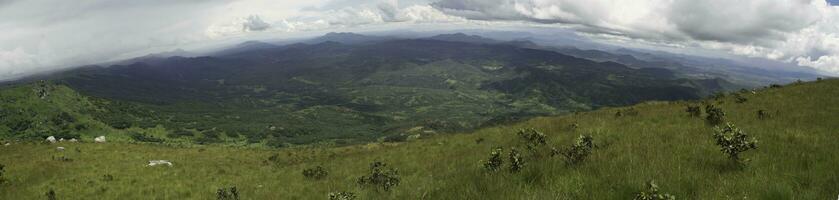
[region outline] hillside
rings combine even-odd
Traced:
[[[741,157],[751,160],[743,167],[732,163],[714,143],[712,127],[706,124],[704,118],[689,116],[685,109],[689,105],[701,105],[699,101],[649,102],[623,108],[607,108],[558,117],[542,117],[511,125],[484,128],[467,134],[443,135],[401,143],[377,143],[344,147],[314,146],[280,149],[248,149],[210,145],[188,148],[165,145],[133,144],[118,142],[98,144],[88,142],[51,144],[13,142],[0,148],[0,164],[6,165],[3,177],[8,180],[0,186],[0,199],[43,199],[50,189],[60,199],[214,199],[218,189],[235,186],[242,199],[327,199],[330,192],[346,191],[354,193],[360,199],[630,199],[645,189],[644,183],[654,179],[662,192],[674,195],[679,199],[831,199],[836,197],[839,184],[837,131],[839,118],[839,80],[824,80],[819,82],[788,85],[705,100],[725,110],[726,119],[759,141],[757,149],[744,152]],[[357,178],[370,173],[370,164],[378,160],[398,169],[399,184],[388,191],[359,186]],[[545,156],[548,147],[567,148],[580,135],[591,135],[595,146],[588,158],[575,165],[566,165],[565,158]],[[537,148],[538,156],[531,155],[516,132],[522,128],[533,128],[547,134],[547,145]],[[483,164],[496,146],[503,146],[504,170],[488,172]],[[517,173],[508,172],[507,152],[516,147],[523,155],[523,168]],[[320,180],[303,177],[303,170],[321,166],[329,173]],[[147,167],[147,161],[159,159],[173,161],[173,167]],[[758,119],[759,109],[771,116]],[[65,147],[66,151],[56,151],[57,146]]]
[[[251,42],[234,47],[224,54],[201,57],[157,57],[120,65],[87,67],[47,78],[56,83],[69,86],[82,94],[115,102],[131,108],[108,114],[106,122],[115,129],[134,128],[146,129],[161,127],[167,131],[159,139],[201,143],[242,143],[246,145],[284,147],[316,143],[355,144],[384,140],[399,141],[415,136],[468,131],[492,125],[508,123],[532,117],[564,114],[613,106],[624,106],[646,101],[690,100],[737,87],[722,79],[686,79],[667,69],[634,69],[615,62],[596,62],[545,50],[526,48],[503,43],[487,44],[467,42],[478,36],[453,35],[441,38],[452,40],[374,38],[348,33],[335,33],[313,40],[320,43],[302,43],[280,46]]]

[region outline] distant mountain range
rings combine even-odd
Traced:
[[[142,57],[111,66],[90,66],[51,76],[46,79],[67,85],[83,94],[124,103],[98,116],[103,121],[149,128],[159,125],[172,132],[193,133],[195,139],[206,142],[219,141],[217,136],[203,134],[208,131],[251,142],[267,141],[274,145],[303,144],[321,141],[360,142],[407,135],[417,131],[432,133],[460,131],[517,120],[532,116],[551,115],[596,109],[601,107],[628,105],[645,101],[697,99],[718,91],[737,89],[743,87],[716,76],[696,76],[686,67],[663,66],[631,55],[619,55],[606,52],[543,47],[527,40],[501,41],[467,34],[447,34],[415,39],[363,35],[351,33],[332,33],[303,42],[287,45],[250,41],[203,56],[183,57],[184,53]]]

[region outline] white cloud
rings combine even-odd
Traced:
[[[28,74],[49,69],[101,62],[157,50],[170,50],[190,45],[269,35],[281,37],[299,32],[350,29],[369,27],[444,27],[481,26],[492,28],[499,26],[548,26],[570,28],[588,37],[623,42],[637,42],[674,48],[697,48],[723,51],[733,54],[782,60],[839,73],[835,61],[839,53],[839,7],[832,7],[822,0],[525,0],[319,0],[297,1],[253,0],[228,1],[224,0],[191,0],[175,1],[161,0],[127,1],[94,0],[84,1],[35,0],[0,0],[0,60],[0,74]]]
[[[612,35],[604,38],[623,38],[670,46],[693,46],[726,51],[733,54],[786,61],[799,60],[809,60],[809,62],[796,62],[839,74],[839,69],[828,59],[839,56],[839,7],[833,7],[823,0],[659,0],[442,0],[431,4],[445,13],[474,20],[497,21],[516,21],[533,23],[564,24],[576,25],[575,30],[592,35]]]

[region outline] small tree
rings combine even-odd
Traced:
[[[329,200],[353,200],[357,198],[354,193],[350,192],[332,192],[330,193],[329,194]]]
[[[528,149],[534,149],[538,147],[539,146],[547,144],[547,136],[544,134],[534,129],[530,128],[526,129],[521,129],[517,134],[526,141],[526,146],[527,144]]]
[[[686,109],[686,113],[687,111],[691,117],[700,117],[702,113],[700,107],[701,106],[688,105]]]
[[[509,155],[510,169],[509,167],[510,172],[515,173],[521,171],[524,165],[524,163],[522,155],[514,148],[510,151]]]
[[[366,176],[361,176],[357,181],[359,185],[366,186],[373,186],[378,189],[382,189],[385,191],[389,191],[391,188],[399,185],[400,181],[397,170],[392,168],[386,169],[386,164],[381,162],[376,161],[370,165],[370,174]]]
[[[585,160],[585,158],[589,156],[594,147],[593,140],[592,136],[585,135],[581,135],[572,146],[562,153],[566,159],[566,163],[569,165],[574,165],[579,163]]]
[[[328,174],[328,171],[324,168],[320,166],[316,166],[315,168],[304,169],[303,171],[303,175],[308,178],[317,180],[325,178]]]
[[[235,187],[228,188],[219,188],[217,191],[217,200],[239,200],[239,195],[238,191],[236,187]]]
[[[705,120],[711,125],[716,126],[721,124],[726,121],[725,120],[725,113],[722,109],[717,107],[712,104],[708,104],[707,106],[706,104],[705,110],[708,115]]]
[[[658,185],[653,181],[650,181],[647,183],[648,189],[647,191],[643,191],[639,193],[635,196],[634,200],[675,200],[675,196],[670,194],[665,193],[661,193],[660,194]]]
[[[492,151],[489,159],[483,164],[484,168],[488,170],[488,171],[495,172],[499,170],[502,167],[503,163],[503,158],[502,160],[501,155],[503,152],[503,148],[501,147],[497,147],[492,150]]]
[[[739,154],[748,150],[757,148],[757,140],[742,131],[731,123],[727,123],[723,128],[716,127],[713,136],[717,144],[722,152],[728,155],[730,159],[739,163],[743,163],[739,155]]]

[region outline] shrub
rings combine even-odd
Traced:
[[[593,148],[594,148],[593,139],[591,136],[587,136],[581,135],[573,145],[564,152],[562,153],[566,159],[566,163],[570,165],[574,165],[584,161],[586,157],[590,155]]]
[[[515,173],[521,171],[524,165],[524,162],[521,154],[514,148],[510,151],[509,155],[510,169],[509,167],[510,172]]]
[[[171,138],[190,137],[194,136],[194,133],[188,130],[182,129],[178,129],[173,131],[172,132],[167,134],[167,137]]]
[[[108,181],[112,181],[114,180],[114,176],[109,174],[105,174],[104,176],[103,174],[102,180],[107,182]]]
[[[305,169],[303,170],[303,174],[306,178],[315,179],[320,179],[324,178],[328,175],[328,171],[324,169],[324,168],[320,166],[316,166],[315,168]]]
[[[329,200],[352,200],[356,199],[356,197],[354,193],[350,192],[333,192],[329,193]]]
[[[647,183],[648,189],[647,191],[643,191],[639,193],[635,196],[634,200],[675,200],[675,196],[670,194],[665,193],[661,193],[660,194],[658,185],[656,184],[652,181],[651,181]]]
[[[706,120],[709,124],[714,126],[722,124],[725,120],[725,113],[722,109],[715,106],[711,104],[709,104],[705,106],[705,110],[708,115],[706,118]]]
[[[580,127],[578,123],[575,122],[575,123],[570,124],[568,127],[569,130],[572,131],[573,131],[579,128]]]
[[[400,181],[397,170],[393,168],[386,169],[386,164],[381,162],[376,161],[370,165],[370,174],[366,176],[361,176],[357,181],[359,185],[366,186],[372,186],[385,191],[389,191],[391,188],[399,185]]]
[[[772,84],[771,83],[770,88],[782,88],[782,86],[778,84]]]
[[[771,118],[771,114],[764,110],[759,110],[758,109],[757,114],[758,119],[762,119],[760,120]]]
[[[503,152],[503,148],[501,147],[497,147],[492,150],[490,157],[484,164],[485,169],[486,169],[493,172],[497,171],[501,168],[503,164],[503,159],[502,161],[501,155]]]
[[[742,131],[731,123],[727,123],[723,128],[717,127],[716,126],[713,136],[717,144],[722,152],[728,155],[730,159],[737,162],[741,162],[739,154],[748,150],[757,148],[757,140]]]
[[[749,100],[741,95],[737,94],[736,96],[735,94],[735,102],[738,103],[744,103],[748,101]]]
[[[701,106],[689,105],[688,105],[686,109],[686,113],[687,111],[691,117],[700,117],[702,113],[700,107]]]
[[[229,188],[219,188],[217,191],[217,200],[239,200],[239,194],[237,189],[235,186],[228,189]]]
[[[546,135],[534,129],[530,128],[527,129],[521,129],[517,134],[527,142],[527,146],[530,150],[531,149],[538,147],[538,146],[547,144],[546,139],[547,141],[547,139]]]
[[[158,143],[163,142],[163,139],[158,138],[144,134],[136,132],[130,132],[129,135],[132,139],[136,141],[141,142]]]
[[[822,77],[818,77],[816,80],[818,82],[820,82],[824,79]]]
[[[0,184],[5,183],[6,180],[4,176],[5,172],[5,165],[1,164],[0,165]]]
[[[46,193],[45,194],[48,200],[56,200],[57,198],[56,199],[56,194],[54,190],[52,189],[51,189]]]

